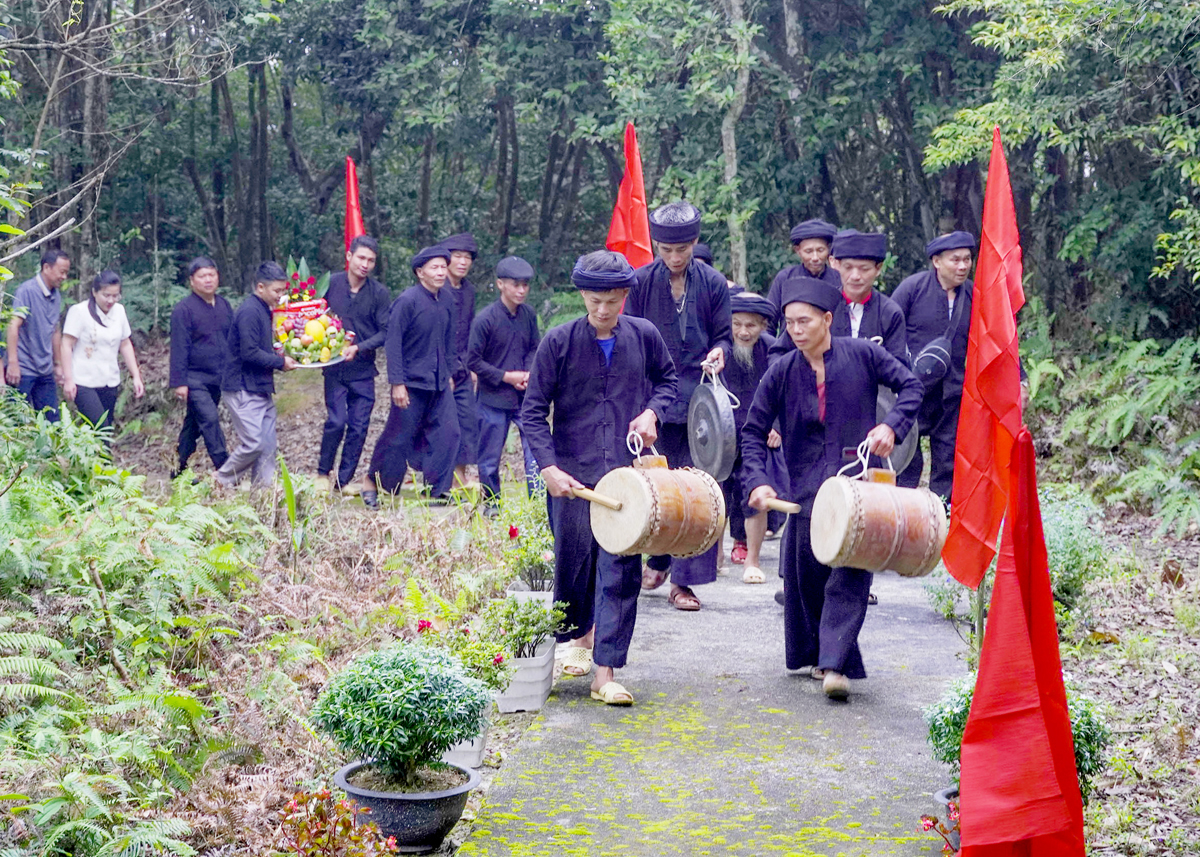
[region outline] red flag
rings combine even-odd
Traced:
[[[1074,757],[1072,732],[1064,687],[1045,543],[1036,484],[1036,465],[1031,434],[1022,427],[1012,452],[1011,471],[1012,492],[972,704],[961,748],[960,812],[962,857],[1081,857],[1085,854],[1082,803]]]
[[[647,203],[644,185],[640,154],[633,122],[626,125],[624,140],[625,169],[621,182],[606,243],[607,249],[621,253],[635,269],[653,261],[653,253],[650,238]]]
[[[345,180],[346,190],[346,203],[344,231],[345,250],[348,252],[353,239],[366,233],[364,226],[359,197],[359,187],[356,166],[352,158],[347,155]]]
[[[1008,498],[1009,465],[1013,443],[1022,425],[1017,331],[1015,314],[1025,302],[1022,286],[1022,258],[1009,174],[997,127],[994,132],[983,210],[983,225],[973,293],[969,340],[957,433],[950,526],[942,557],[950,574],[969,588],[976,588],[991,562]]]

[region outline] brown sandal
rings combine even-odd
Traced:
[[[657,589],[665,583],[670,573],[669,569],[660,571],[655,570],[647,566],[643,566],[642,581],[641,585],[642,589],[648,591]]]
[[[668,599],[669,603],[678,610],[688,612],[692,612],[699,611],[702,606],[700,601],[693,591],[688,587],[679,587],[673,589]]]

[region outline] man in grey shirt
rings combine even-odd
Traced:
[[[64,250],[48,250],[42,255],[39,274],[18,286],[13,299],[13,315],[7,330],[7,383],[17,388],[36,411],[46,410],[48,420],[55,422],[59,420],[57,386],[62,380],[62,369],[59,359],[61,300],[60,286],[68,277],[71,262]]]

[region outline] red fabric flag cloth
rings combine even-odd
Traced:
[[[974,285],[970,329],[956,445],[950,528],[941,556],[950,574],[966,586],[976,588],[991,562],[1008,498],[1009,464],[1013,442],[1022,425],[1017,330],[1014,315],[1024,303],[1021,250],[1009,175],[998,126],[994,131],[983,209],[983,224]]]
[[[345,180],[346,190],[346,205],[344,227],[344,235],[345,249],[348,253],[353,238],[366,234],[359,197],[359,187],[356,166],[352,158],[347,155]],[[348,269],[348,259],[346,263]]]
[[[961,747],[960,813],[961,857],[1084,857],[1083,811],[1074,756],[1074,745],[1062,673],[1050,578],[1037,490],[1035,453],[1029,430],[1022,428],[1014,444],[1011,469],[1012,491],[972,704]]]
[[[635,269],[654,261],[649,229],[647,201],[644,185],[640,152],[633,123],[629,122],[626,127],[624,141],[625,167],[606,242],[607,249],[621,253]]]

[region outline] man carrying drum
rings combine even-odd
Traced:
[[[886,457],[911,428],[922,398],[922,385],[900,361],[872,341],[831,336],[833,314],[844,296],[821,281],[806,279],[791,282],[781,294],[787,332],[797,348],[770,365],[756,393],[741,435],[745,486],[751,506],[764,511],[776,494],[768,474],[768,435],[778,420],[793,500],[801,505],[800,514],[789,517],[780,560],[785,586],[785,652],[787,669],[810,668],[811,677],[823,680],[823,691],[832,699],[845,699],[849,693],[849,680],[867,677],[857,641],[865,617],[872,574],[863,570],[822,566],[812,555],[810,528],[823,524],[812,520],[813,501],[823,481],[843,465],[843,450],[853,450],[865,439],[871,452]],[[876,424],[876,403],[880,384],[897,392],[897,402],[882,423]]]
[[[571,279],[582,294],[588,315],[549,330],[537,349],[521,412],[521,423],[550,495],[551,528],[555,539],[555,601],[567,602],[566,633],[558,636],[559,642],[571,642],[563,669],[570,675],[585,676],[595,662],[591,697],[610,705],[632,705],[634,696],[614,680],[614,670],[625,665],[634,625],[641,582],[641,556],[617,556],[600,549],[591,531],[589,501],[575,497],[575,490],[595,485],[608,471],[632,464],[626,437],[636,433],[646,447],[658,440],[658,426],[676,395],[676,373],[665,342],[651,322],[619,312],[636,281],[633,270],[621,255],[608,251],[597,251],[578,258]],[[553,431],[547,422],[553,405]]]

